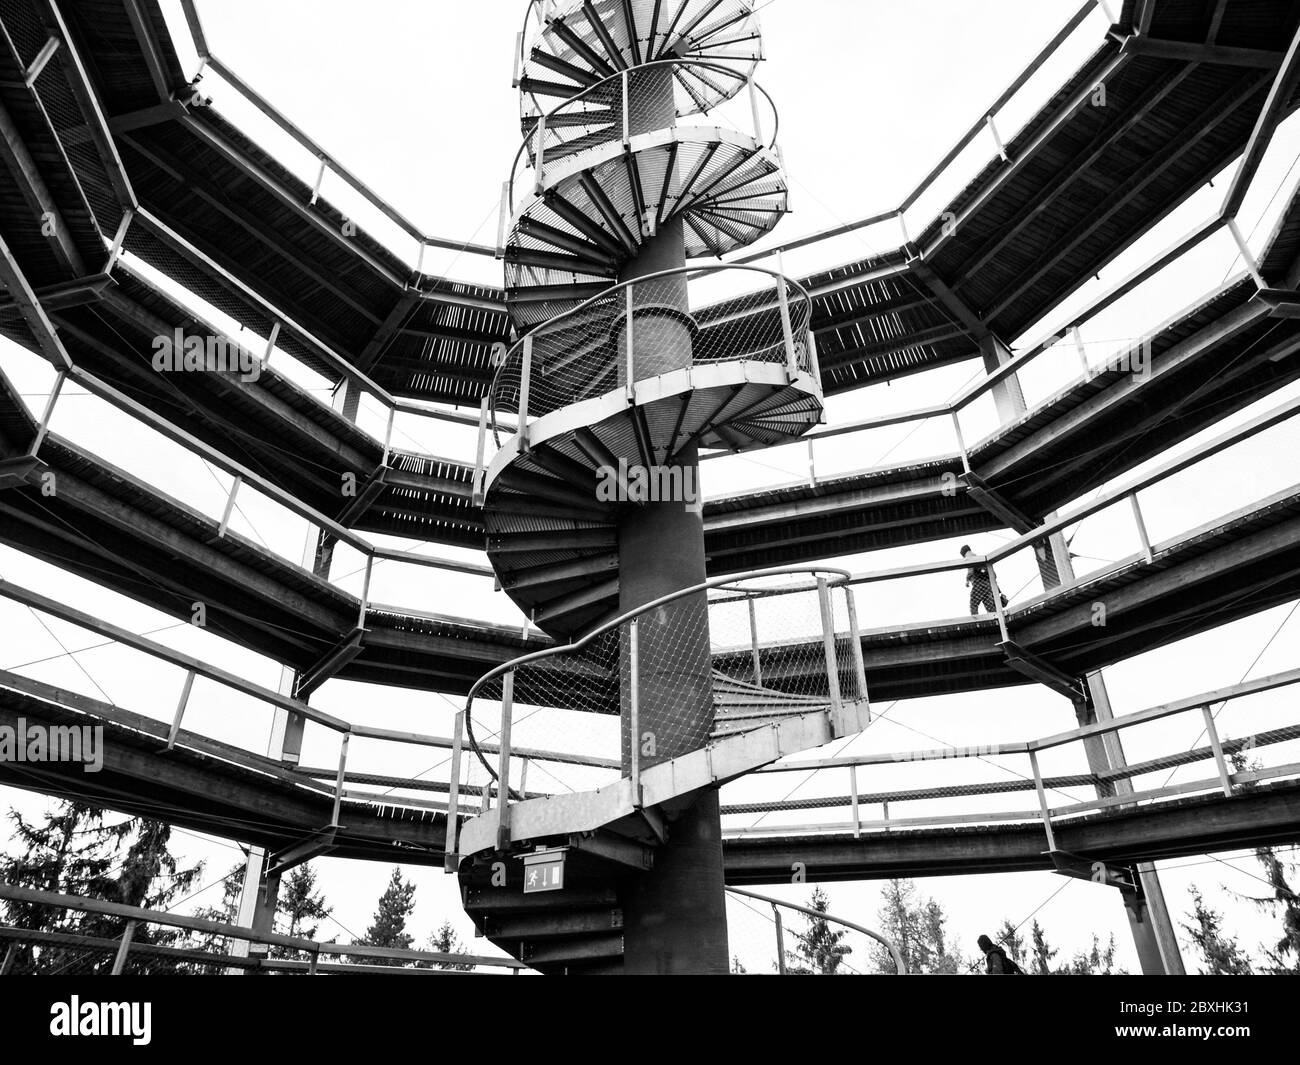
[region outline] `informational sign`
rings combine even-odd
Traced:
[[[537,852],[524,855],[524,893],[529,893],[562,890],[564,886],[564,874],[565,854],[563,850]]]

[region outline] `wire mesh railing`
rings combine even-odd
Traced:
[[[802,788],[799,798],[723,803],[724,835],[734,838],[770,835],[847,834],[860,838],[903,830],[957,828],[1003,824],[1041,824],[1050,850],[1056,850],[1055,830],[1080,815],[1217,793],[1230,798],[1270,782],[1300,780],[1300,717],[1283,702],[1252,706],[1251,698],[1300,684],[1299,668],[1028,741],[978,744],[784,763],[759,770],[759,775],[812,772],[822,779],[820,788]]]
[[[526,92],[522,124],[526,135],[517,152],[504,190],[507,213],[512,215],[528,193],[541,194],[548,185],[548,169],[562,167],[566,173],[579,172],[597,160],[602,149],[614,144],[628,150],[634,136],[672,126],[680,128],[702,125],[734,131],[769,149],[776,145],[780,116],[770,95],[752,78],[752,73],[714,62],[675,58],[644,64],[595,82],[557,106],[545,110]]]
[[[809,714],[827,714],[837,723],[846,707],[869,714],[869,697],[853,598],[845,570],[804,566],[716,578],[652,601],[600,626],[570,644],[530,654],[497,667],[472,685],[455,736],[457,753],[467,743],[494,793],[498,809],[535,796],[586,791],[626,778],[637,794],[641,771],[732,736]],[[453,796],[449,816],[449,852],[455,849],[459,813]],[[483,792],[483,809],[493,800]]]
[[[791,379],[801,373],[817,376],[810,331],[811,303],[801,285],[775,272],[751,267],[711,267],[695,270],[677,269],[618,284],[549,320],[504,352],[486,401],[480,436],[492,425],[496,446],[503,444],[501,426],[514,422],[525,439],[530,421],[577,403],[624,389],[630,402],[635,402],[636,383],[680,362],[684,330],[690,335],[691,367],[736,362],[759,362],[784,365]]]

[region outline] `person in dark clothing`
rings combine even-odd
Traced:
[[[1002,947],[994,944],[986,935],[980,935],[977,940],[977,944],[985,956],[987,975],[1024,975],[1023,970],[1011,959],[1007,955]]]
[[[992,580],[989,567],[982,565],[973,565],[967,570],[966,583],[970,590],[969,612],[973,615],[977,615],[981,605],[990,613],[996,612],[992,588]],[[973,552],[969,545],[964,545],[961,549],[961,556],[965,558]],[[1000,595],[1002,606],[1006,607],[1008,602],[1005,595]]]

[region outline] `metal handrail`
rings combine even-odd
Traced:
[[[856,770],[863,767],[910,762],[930,763],[936,759],[955,760],[1019,755],[1030,758],[1030,777],[1040,803],[1037,810],[996,811],[985,814],[930,815],[922,818],[890,818],[887,802],[937,798],[929,788],[916,793],[892,792],[886,802],[884,830],[963,822],[1042,820],[1050,846],[1054,849],[1053,822],[1057,816],[1134,804],[1151,799],[1217,789],[1229,798],[1236,794],[1235,785],[1300,774],[1300,764],[1292,763],[1258,771],[1230,772],[1228,756],[1241,742],[1220,740],[1211,705],[1300,684],[1300,669],[1292,669],[1058,733],[1026,741],[996,744],[785,762],[756,770],[763,774],[847,769],[850,775],[852,820],[849,824],[775,825],[760,834],[840,830],[847,827],[860,836],[864,823],[860,815]],[[1043,775],[1037,760],[1038,753],[1182,714],[1199,712],[1204,719],[1210,753],[1197,756],[1213,758],[1217,772],[1215,777],[1172,786],[1136,791],[1054,806],[1047,802],[1046,789],[1062,787]],[[1128,766],[1120,764],[1103,775],[1090,774],[1096,783],[1125,780],[1152,770],[1143,764]],[[1256,735],[1255,747],[1295,741],[1291,736]],[[992,793],[970,785],[968,794]],[[749,829],[730,830],[748,836]]]
[[[908,975],[906,964],[899,950],[892,940],[882,934],[858,924],[825,912],[774,898],[740,888],[728,887],[727,891],[733,894],[740,895],[770,904],[775,908],[779,906],[794,910],[809,916],[839,924],[868,936],[885,946],[890,953],[896,967],[896,975]],[[783,973],[785,968],[784,957],[779,957],[778,963]]]
[[[770,138],[761,138],[761,127],[752,131],[756,140],[768,140],[764,147],[771,150],[778,140],[780,119],[779,110],[769,92],[753,78],[752,73],[746,74],[728,65],[710,60],[670,59],[641,64],[628,71],[621,71],[589,86],[548,111],[522,116],[525,120],[533,120],[533,127],[524,138],[514,158],[507,186],[509,190],[508,202],[512,215],[515,207],[515,188],[520,176],[520,164],[526,155],[537,159],[531,168],[539,171],[545,164],[545,145],[539,142],[536,153],[528,150],[539,130],[544,132],[552,127],[552,119],[577,103],[608,88],[614,82],[620,83],[624,117],[627,113],[628,74],[652,70],[657,67],[674,68],[700,68],[724,74],[728,77],[739,79],[735,90],[717,101],[714,108],[736,98],[748,86],[766,99],[772,115],[772,130]],[[687,112],[679,112],[679,117],[696,114],[709,114],[710,108],[698,108]],[[624,128],[621,133],[625,138],[631,131]],[[617,140],[618,135],[611,135],[610,142]]]
[[[795,250],[821,241],[850,233],[893,218],[901,218],[933,184],[958,155],[988,126],[990,121],[1077,30],[1094,8],[1105,9],[1105,0],[1084,0],[1083,4],[1044,48],[1036,55],[1011,84],[980,116],[948,152],[907,196],[894,208],[851,222],[813,233],[786,243],[741,257],[737,262],[752,262],[787,251]]]
[[[486,406],[481,420],[480,437],[484,435],[488,422],[498,429],[495,398],[501,385],[501,379],[513,361],[522,359],[528,346],[541,336],[598,304],[608,303],[617,293],[624,292],[637,286],[675,276],[685,276],[689,280],[716,275],[733,269],[767,275],[780,286],[787,286],[794,292],[794,299],[811,320],[811,298],[801,283],[773,269],[748,265],[725,264],[720,266],[697,267],[680,267],[648,274],[615,284],[541,324],[515,343],[502,355],[485,399]],[[805,369],[814,372],[814,355],[809,345],[804,352]],[[750,292],[729,298],[736,301],[756,294]],[[480,461],[484,449],[480,446]]]
[[[203,66],[210,66],[257,109],[302,147],[319,159],[323,167],[327,167],[349,184],[390,221],[418,242],[421,247],[433,247],[489,257],[495,257],[495,249],[467,242],[459,242],[427,234],[381,197],[364,182],[341,164],[317,142],[258,93],[210,50],[194,0],[181,0],[194,48]]]
[[[653,610],[680,599],[744,581],[799,573],[830,574],[835,579],[827,581],[827,587],[839,587],[849,584],[852,574],[838,566],[804,565],[750,571],[740,574],[713,578],[659,597],[598,625],[580,637],[568,643],[532,652],[496,666],[474,682],[467,693],[464,710],[465,733],[478,758],[491,777],[489,782],[500,782],[499,775],[486,758],[473,732],[473,702],[478,692],[487,684],[498,677],[507,676],[520,668],[557,656],[569,654],[581,650],[597,638]]]

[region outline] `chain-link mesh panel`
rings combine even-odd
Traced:
[[[33,86],[50,122],[61,149],[68,162],[79,192],[101,233],[112,237],[124,216],[125,207],[119,200],[108,175],[108,167],[114,164],[102,157],[89,131],[90,116],[85,115],[70,87],[68,78],[74,75],[67,72],[60,57],[56,56],[43,70]]]
[[[836,631],[836,617],[844,618],[844,588],[810,581],[805,573],[692,592],[649,608],[562,651],[522,661],[512,671],[493,675],[475,687],[469,706],[470,742],[489,781],[499,776],[503,705],[511,705],[510,764],[512,790],[519,792],[524,760],[529,763],[527,792],[585,791],[631,773],[634,745],[638,764],[643,769],[701,748],[724,737],[810,713],[826,713],[831,707],[833,690],[845,704],[860,698],[860,670],[855,669],[847,631]]]
[[[629,375],[628,334],[631,325],[634,380],[644,380],[674,368],[744,361],[785,364],[792,356],[799,370],[813,373],[809,328],[811,316],[810,300],[792,281],[765,272],[723,268],[699,273],[688,283],[685,274],[662,276],[616,287],[538,328],[506,354],[490,390],[493,419],[508,423],[518,416],[527,377],[527,419],[531,420],[594,397],[626,387]],[[723,293],[743,286],[749,291],[723,297]],[[501,429],[496,430],[497,445],[502,443]]]

